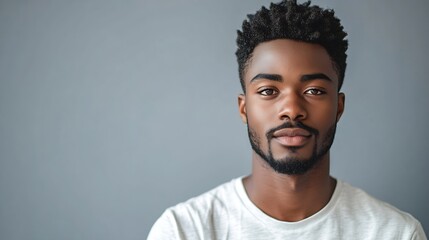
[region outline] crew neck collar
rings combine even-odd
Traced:
[[[291,222],[281,221],[271,217],[258,208],[250,199],[247,194],[244,187],[243,182],[244,176],[235,180],[235,186],[237,193],[245,208],[254,216],[264,224],[268,227],[272,227],[275,229],[289,230],[294,229],[294,230],[312,225],[324,219],[333,209],[338,201],[339,196],[343,186],[342,182],[338,180],[337,181],[334,192],[329,201],[323,208],[314,214],[309,217],[299,221],[295,222]]]

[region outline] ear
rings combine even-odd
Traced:
[[[241,118],[243,122],[243,123],[247,124],[247,116],[246,109],[245,96],[244,94],[240,94],[238,97],[238,101],[239,113]]]
[[[338,122],[340,119],[344,111],[345,103],[345,94],[340,92],[339,94],[338,92],[338,101],[337,112],[336,121]]]

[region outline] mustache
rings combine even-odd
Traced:
[[[306,125],[301,122],[297,122],[287,121],[281,125],[271,129],[268,131],[267,131],[266,135],[267,139],[272,139],[273,137],[274,132],[286,128],[300,128],[305,130],[309,132],[313,135],[319,135],[319,131],[318,130]]]

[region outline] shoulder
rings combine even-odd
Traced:
[[[414,219],[411,215],[393,206],[388,203],[378,199],[372,196],[363,190],[359,188],[350,185],[350,184],[342,182],[341,200],[340,203],[351,211],[357,211],[363,214],[367,217],[374,214],[374,217],[383,217],[381,216],[390,217],[399,221],[413,221]]]
[[[189,211],[194,211],[198,212],[202,211],[204,212],[208,209],[216,208],[216,209],[225,207],[226,202],[230,201],[236,193],[236,186],[237,182],[241,180],[241,178],[237,178],[230,181],[226,183],[220,185],[215,188],[200,195],[196,197],[190,199],[182,203],[180,203],[175,206],[170,208],[171,211],[179,213],[186,210]]]
[[[241,178],[236,178],[196,197],[190,199],[167,209],[156,222],[152,228],[148,239],[193,239],[203,235],[207,232],[207,229],[220,228],[227,228],[228,224],[228,218],[229,210],[233,208],[234,202],[239,201],[235,190],[237,181],[241,181]]]
[[[339,198],[337,209],[344,213],[346,219],[347,218],[358,226],[360,225],[368,229],[368,226],[373,226],[375,231],[380,231],[375,228],[386,229],[399,232],[402,236],[408,234],[410,238],[414,236],[424,236],[424,233],[420,224],[412,215],[397,208],[388,203],[378,199],[372,196],[361,189],[354,187],[347,183],[341,182],[341,187],[340,200]]]

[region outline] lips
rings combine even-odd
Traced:
[[[274,132],[273,137],[274,141],[275,140],[282,145],[288,147],[299,147],[304,145],[307,143],[311,136],[310,132],[304,129],[300,128],[285,128]]]

